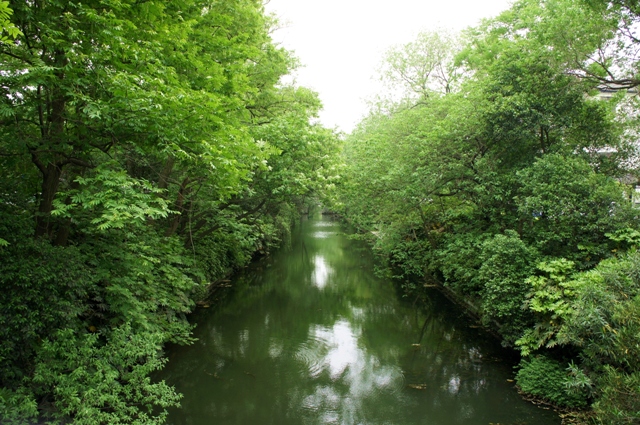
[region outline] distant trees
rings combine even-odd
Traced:
[[[386,52],[381,73],[381,78],[395,88],[401,88],[405,96],[416,99],[427,98],[432,94],[439,93],[449,93],[455,88],[461,76],[462,70],[453,60],[462,46],[458,36],[441,29],[440,31],[422,32],[417,36],[415,41],[392,48]]]

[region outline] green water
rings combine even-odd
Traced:
[[[184,394],[182,409],[171,410],[170,424],[394,424],[552,425],[561,423],[556,414],[521,400],[509,379],[513,377],[513,362],[497,343],[465,318],[460,310],[434,290],[425,306],[417,307],[398,297],[391,282],[374,277],[371,253],[361,242],[349,240],[338,223],[326,219],[304,220],[293,232],[291,248],[282,250],[232,280],[233,289],[218,307],[200,310],[195,314],[197,342],[191,346],[169,348],[170,361],[161,377]]]

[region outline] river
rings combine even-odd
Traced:
[[[192,346],[168,348],[169,362],[160,377],[183,393],[182,408],[171,410],[168,423],[177,425],[291,424],[490,425],[556,425],[561,422],[557,414],[523,401],[514,388],[512,355],[479,328],[435,289],[431,290],[426,305],[416,306],[398,296],[391,282],[374,276],[372,253],[363,243],[348,239],[340,224],[328,218],[304,220],[293,230],[291,247],[282,249],[233,278],[228,295],[211,309],[200,309],[194,314],[196,342]]]

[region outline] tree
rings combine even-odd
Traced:
[[[614,257],[637,240],[637,211],[629,200],[630,188],[624,184],[633,168],[632,126],[622,120],[616,97],[609,102],[592,99],[596,87],[605,82],[631,88],[634,77],[633,43],[619,41],[632,35],[629,17],[635,13],[631,2],[617,2],[589,7],[575,0],[522,0],[502,14],[466,32],[467,43],[455,59],[465,74],[457,90],[434,96],[430,79],[437,62],[423,39],[390,53],[388,75],[405,85],[407,97],[375,109],[345,141],[345,181],[340,185],[342,212],[363,232],[373,233],[368,238],[405,289],[417,290],[419,281],[444,286],[502,336],[503,344],[519,346],[523,355],[542,355],[522,362],[521,385],[540,397],[566,404],[583,405],[589,396],[596,397],[595,410],[602,423],[630,423],[637,418],[636,392],[637,370],[626,362],[622,347],[632,360],[633,333],[637,325],[634,303],[616,285],[586,284],[619,260]],[[539,381],[545,370],[552,370],[551,386]],[[622,285],[622,272],[611,280]],[[565,385],[577,394],[568,394]]]
[[[454,61],[455,56],[460,49],[461,43],[458,35],[444,30],[419,33],[415,40],[404,45],[392,48],[385,53],[381,72],[381,79],[391,86],[392,91],[399,90],[402,97],[409,97],[417,101],[424,101],[432,96],[451,92],[456,88],[463,75],[462,71]]]
[[[54,423],[160,423],[180,397],[164,383],[151,383],[149,374],[164,364],[159,349],[165,342],[190,343],[188,314],[209,285],[281,242],[305,197],[321,197],[336,177],[339,140],[334,133],[311,122],[320,107],[316,94],[304,88],[279,86],[279,79],[297,63],[289,53],[273,44],[268,32],[273,20],[265,15],[261,2],[254,0],[148,2],[91,0],[82,2],[57,1],[0,3],[4,30],[11,9],[17,39],[0,42],[0,165],[4,173],[0,186],[0,280],[4,289],[0,298],[0,416],[10,422],[47,421]]]

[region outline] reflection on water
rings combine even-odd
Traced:
[[[216,309],[197,312],[196,343],[189,347],[172,347],[169,352],[170,362],[161,376],[185,395],[182,409],[171,411],[169,422],[175,424],[410,424],[449,425],[456,424],[551,425],[560,423],[557,415],[522,401],[508,381],[512,376],[511,366],[498,344],[469,326],[459,310],[435,291],[426,308],[417,309],[398,300],[391,283],[377,278],[372,273],[372,259],[367,248],[343,235],[338,224],[329,220],[310,220],[302,223],[291,247],[260,263],[234,281],[234,293]]]
[[[394,397],[393,393],[399,392],[404,385],[402,370],[396,365],[382,365],[377,357],[358,346],[359,332],[353,330],[349,321],[339,320],[331,328],[314,326],[309,333],[308,342],[302,345],[297,357],[303,360],[306,365],[310,379],[319,379],[324,373],[334,385],[318,386],[315,391],[304,399],[301,407],[305,409],[323,413],[321,423],[358,423],[358,418],[366,417],[365,402],[368,398],[379,397],[381,392],[387,392],[386,397]]]
[[[327,281],[331,272],[331,268],[327,264],[323,256],[317,255],[314,258],[314,269],[313,276],[312,280],[315,286],[321,289],[327,284]]]

